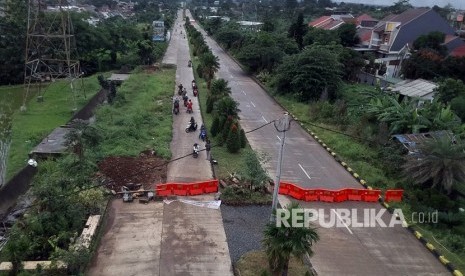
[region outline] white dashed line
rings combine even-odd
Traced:
[[[242,91],[243,94],[246,95],[247,95],[246,92]]]
[[[254,108],[256,107],[254,103],[252,102],[250,102]]]
[[[281,139],[278,135],[277,137],[281,142]]]
[[[333,209],[332,210],[336,215],[339,219],[344,225],[349,232],[349,233],[353,235],[353,233],[349,228],[347,224],[343,221],[338,213]]]
[[[310,180],[311,178],[309,175],[302,166],[301,164],[298,164],[301,169]]]
[[[269,122],[264,118],[266,117],[262,116],[263,120],[267,123]],[[252,104],[253,104],[253,103],[252,102]],[[255,105],[254,106],[255,108]]]

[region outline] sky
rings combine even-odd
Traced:
[[[455,8],[458,9],[465,9],[465,0],[409,0],[410,4],[416,7],[422,7],[426,6],[433,7],[434,5],[438,5],[439,7],[443,7],[449,3]],[[387,6],[394,5],[392,4],[398,1],[394,0],[331,0],[334,2],[358,3],[362,4],[381,5]]]

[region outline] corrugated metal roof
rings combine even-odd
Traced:
[[[415,97],[424,99],[428,100],[432,100],[435,94],[434,90],[438,85],[435,83],[421,79],[417,79],[415,80],[407,80],[400,82],[393,86],[390,90],[409,97]]]
[[[407,148],[410,154],[419,154],[419,147],[425,142],[431,139],[439,139],[444,137],[448,137],[451,141],[451,142],[455,141],[454,135],[451,131],[447,130],[437,131],[424,133],[412,134],[398,134],[392,136],[395,138]]]

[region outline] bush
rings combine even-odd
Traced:
[[[448,233],[444,238],[442,241],[443,245],[453,251],[458,253],[459,254],[465,254],[465,238],[456,234]]]
[[[213,111],[214,103],[214,102],[211,96],[209,96],[207,97],[206,106],[206,113],[209,114]]]
[[[226,141],[229,135],[230,130],[231,126],[233,123],[233,118],[230,116],[228,116],[223,126],[222,131],[222,143]]]
[[[203,78],[203,69],[201,65],[199,65],[201,64],[197,65],[196,69],[197,75],[201,78]]]
[[[245,148],[247,143],[247,140],[245,132],[242,128],[240,131],[240,138],[241,144],[241,148]]]
[[[216,137],[220,130],[220,118],[218,116],[214,116],[213,121],[211,126],[211,130],[210,130],[212,137]]]
[[[237,126],[237,122],[230,127],[230,131],[228,135],[227,142],[227,148],[230,153],[235,153],[239,152],[240,148],[241,148],[241,144],[239,131]]]

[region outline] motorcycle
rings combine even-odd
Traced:
[[[193,147],[193,157],[196,158],[198,157],[199,153],[199,146],[196,142]]]
[[[193,110],[191,106],[188,106],[186,112],[190,114],[194,113],[193,112]]]
[[[206,140],[207,132],[206,134],[206,129],[204,128],[202,128],[200,132],[199,137],[202,141],[205,141]]]
[[[176,116],[179,112],[179,100],[176,99],[174,103],[173,112]]]
[[[189,59],[188,63],[188,67],[191,67],[192,65],[192,63]]]
[[[198,90],[196,87],[193,91],[194,98],[195,96],[196,98],[198,94]]]
[[[180,85],[178,87],[178,95],[182,95],[183,91],[183,87],[184,86]]]
[[[183,95],[184,106],[187,107],[188,101],[188,96],[187,95]]]
[[[193,125],[189,122],[185,130],[187,134],[188,133],[191,132],[195,132],[197,129],[197,123],[194,123]]]

